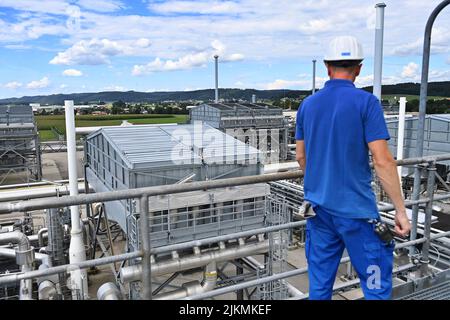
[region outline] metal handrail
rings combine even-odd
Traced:
[[[0,214],[4,214],[18,212],[23,212],[42,209],[66,207],[75,205],[88,204],[99,202],[104,202],[134,198],[139,198],[143,196],[155,196],[182,193],[193,191],[206,190],[269,182],[273,181],[295,179],[303,176],[302,170],[253,176],[249,176],[216,180],[194,182],[178,185],[154,186],[127,190],[113,191],[75,196],[66,196],[55,199],[38,199],[20,202],[0,203]],[[403,166],[428,163],[450,160],[450,154],[442,154],[442,155],[405,159],[396,161],[397,166]]]
[[[250,236],[292,228],[304,225],[304,221],[289,223],[241,232],[230,235],[220,236],[157,248],[151,248],[148,224],[148,197],[153,196],[229,187],[267,182],[280,180],[295,179],[303,176],[302,171],[298,171],[225,179],[220,180],[196,182],[179,185],[173,185],[141,188],[137,189],[71,196],[67,196],[56,199],[42,199],[25,201],[17,203],[0,203],[0,213],[8,213],[53,208],[65,207],[69,206],[127,199],[132,198],[140,198],[141,208],[140,212],[142,220],[147,222],[141,224],[141,230],[142,250],[123,254],[40,270],[0,276],[0,285],[18,282],[25,279],[30,279],[65,272],[69,272],[78,268],[82,269],[131,259],[142,258],[142,267],[143,299],[151,299],[151,261],[150,256],[154,254],[216,242],[238,237]],[[433,165],[439,161],[450,160],[450,153],[442,155],[408,159],[397,161],[397,165],[401,166],[427,163]],[[433,236],[427,235],[421,239],[402,243],[397,246],[404,248],[409,245],[427,242],[450,235],[448,232]],[[405,202],[406,207],[436,200],[450,199],[450,193],[427,198]],[[307,272],[306,268],[275,275],[275,277],[280,279]],[[394,209],[394,205],[385,205],[379,208],[382,211],[389,211]],[[274,276],[258,279],[263,283],[271,281]],[[212,297],[221,293],[218,289],[210,293]],[[251,286],[252,281],[245,284]]]

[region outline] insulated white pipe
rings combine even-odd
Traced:
[[[398,124],[397,141],[397,160],[402,160],[403,158],[404,145],[405,127],[406,105],[407,101],[405,97],[401,97],[400,99],[399,108],[399,120]],[[402,166],[398,166],[398,172],[400,179],[400,183],[402,186],[402,181],[401,177],[402,173]]]
[[[381,102],[382,92],[382,73],[383,51],[384,25],[384,11],[387,4],[379,3],[375,5],[376,11],[376,17],[375,40],[374,68],[374,80],[373,93]]]
[[[216,262],[212,261],[205,267],[203,283],[199,283],[198,281],[189,282],[182,285],[182,288],[171,292],[161,294],[154,297],[154,300],[176,300],[184,298],[213,290],[217,284],[217,269]]]
[[[313,95],[316,91],[316,62],[318,61],[314,60],[312,61],[313,63],[313,74],[312,89],[312,93]]]
[[[78,196],[78,181],[77,170],[76,147],[75,115],[74,112],[74,102],[66,100],[65,105],[66,135],[67,141],[68,170],[69,172],[69,184],[70,196]],[[79,206],[70,206],[71,216],[71,240],[69,250],[69,259],[70,263],[78,263],[86,260],[86,256],[80,217]],[[73,298],[77,300],[77,292],[82,299],[87,298],[87,274],[85,270],[78,269],[71,272],[71,284],[73,291]]]
[[[219,103],[219,85],[218,64],[218,60],[219,56],[217,55],[214,56],[215,62],[215,103]]]

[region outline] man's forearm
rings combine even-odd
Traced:
[[[405,209],[403,195],[401,189],[400,182],[395,161],[388,161],[383,163],[374,164],[377,175],[382,184],[383,188],[390,198],[393,203],[395,207],[397,212],[405,212]]]
[[[306,158],[302,157],[304,158],[301,158],[297,157],[297,162],[298,162],[300,167],[303,172],[305,171],[306,165]]]

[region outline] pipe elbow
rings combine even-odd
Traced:
[[[18,231],[14,231],[12,232],[0,234],[0,243],[13,243],[18,245],[20,251],[25,251],[29,249],[30,247],[30,242],[27,236],[24,234]]]

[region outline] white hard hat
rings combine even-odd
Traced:
[[[363,60],[364,56],[362,46],[355,37],[351,36],[340,36],[335,38],[330,42],[328,50],[326,55],[324,59],[326,61],[332,61],[355,60]]]

